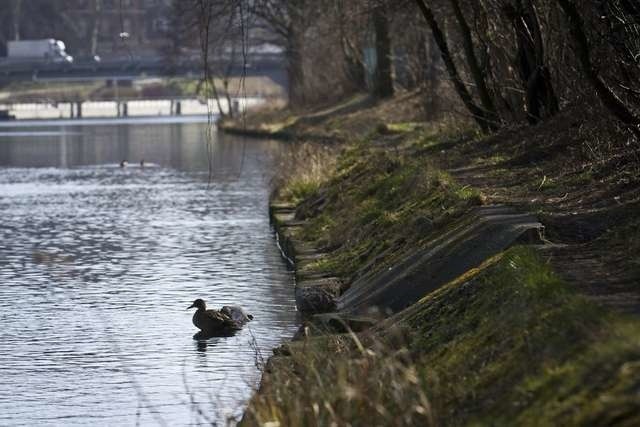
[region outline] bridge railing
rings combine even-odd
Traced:
[[[145,99],[133,98],[128,99],[87,101],[47,102],[6,103],[0,102],[0,110],[5,110],[17,119],[47,119],[93,117],[112,117],[161,116],[184,115],[201,115],[212,114],[217,115],[221,112],[215,99],[203,99],[183,97],[164,98],[149,98]],[[231,105],[225,100],[220,100],[220,106],[223,112],[244,110],[261,105],[266,102],[266,98],[256,97],[231,98]]]

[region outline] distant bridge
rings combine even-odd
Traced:
[[[4,111],[4,120],[0,120],[0,123],[11,123],[11,119],[46,119],[101,118],[114,118],[163,116],[198,115],[220,114],[220,110],[227,112],[231,110],[237,112],[260,105],[266,100],[261,97],[232,97],[228,102],[226,98],[218,100],[184,96],[184,97],[130,98],[125,97],[106,100],[93,100],[89,99],[79,100],[53,101],[45,99],[28,102],[8,102],[0,101],[0,111]]]
[[[174,76],[198,78],[202,78],[204,73],[201,60],[193,58],[179,58],[174,61],[170,62],[162,58],[132,58],[94,62],[54,63],[34,62],[13,62],[6,60],[0,62],[0,83],[6,83],[16,81],[61,81],[116,80],[131,80],[147,77],[167,77]],[[274,82],[286,89],[288,84],[284,55],[277,53],[260,53],[247,56],[246,61],[236,60],[230,68],[230,76],[262,76],[271,78]],[[213,59],[212,64],[217,64]]]

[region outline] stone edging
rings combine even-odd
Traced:
[[[308,243],[295,238],[295,232],[301,228],[305,222],[295,219],[295,206],[276,202],[270,204],[269,209],[270,220],[275,232],[277,244],[283,257],[295,272],[295,297],[297,309],[304,315],[310,315],[333,312],[337,307],[337,300],[341,293],[342,281],[337,277],[331,276],[306,274],[302,271],[304,266],[316,261],[323,257],[323,251]]]

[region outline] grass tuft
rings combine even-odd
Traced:
[[[383,426],[433,426],[434,422],[431,406],[426,394],[424,381],[406,350],[395,350],[379,340],[365,348],[357,337],[344,335],[316,338],[290,346],[287,357],[271,358],[272,369],[264,377],[261,392],[252,400],[243,420],[244,425],[265,425],[298,426],[333,425],[339,426],[356,425]]]
[[[335,167],[337,154],[334,149],[324,145],[307,143],[294,145],[281,156],[278,167],[278,173],[272,183],[274,190],[272,197],[280,201],[294,204],[298,204],[304,200],[312,197],[319,189],[321,185],[327,181]]]

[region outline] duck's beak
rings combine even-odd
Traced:
[[[189,306],[189,308],[188,306],[186,310],[188,310],[195,307],[195,305],[193,304]]]

